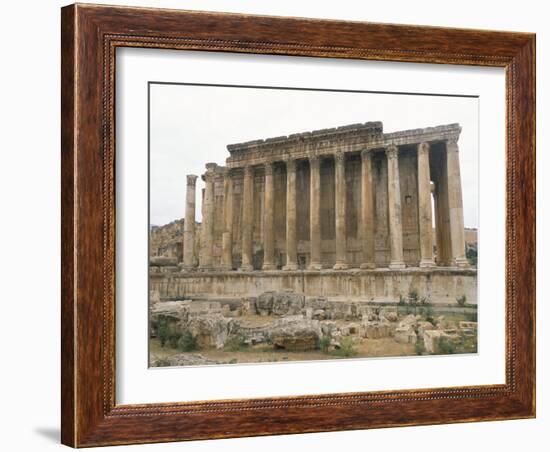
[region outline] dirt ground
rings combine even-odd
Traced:
[[[220,349],[197,350],[193,352],[220,363],[230,364],[241,363],[262,363],[269,362],[341,359],[346,358],[332,352],[324,352],[320,350],[310,351],[291,351],[274,349],[272,345],[260,344],[235,351]],[[414,345],[397,343],[392,337],[382,339],[363,339],[355,347],[357,353],[349,358],[407,356],[415,355]],[[157,359],[167,358],[182,352],[168,346],[162,347],[157,339],[150,339],[150,357]]]

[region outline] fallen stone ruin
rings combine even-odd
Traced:
[[[265,292],[258,296],[239,299],[160,301],[158,294],[151,293],[150,318],[150,334],[152,338],[158,337],[162,329],[171,331],[179,337],[186,333],[196,350],[222,349],[236,345],[246,347],[267,343],[275,349],[284,349],[290,351],[309,351],[323,348],[340,349],[344,337],[356,344],[365,340],[390,338],[399,343],[415,345],[418,354],[430,354],[449,353],[441,345],[461,346],[465,338],[475,338],[477,333],[477,322],[448,322],[443,315],[427,321],[425,315],[401,314],[397,306],[373,306],[366,302],[350,301],[332,301],[322,297],[309,297],[288,290]],[[194,352],[175,355],[166,360],[153,360],[152,365],[168,366],[213,364],[210,360]]]

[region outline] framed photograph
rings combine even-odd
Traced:
[[[76,4],[62,8],[62,443],[78,447],[523,418],[535,417],[535,38],[533,34]]]

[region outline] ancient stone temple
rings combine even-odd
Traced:
[[[413,289],[434,302],[453,302],[463,295],[474,304],[477,299],[477,269],[469,266],[465,254],[465,239],[458,142],[461,128],[458,124],[384,133],[381,121],[340,127],[228,145],[229,154],[224,166],[207,162],[202,195],[202,225],[196,226],[197,175],[187,176],[182,262],[176,272],[151,274],[152,287],[167,298],[185,297],[189,294],[212,294],[220,296],[247,296],[267,290],[287,289],[315,296],[359,298],[374,301],[397,301],[401,295]]]
[[[308,270],[361,268],[450,267],[466,267],[462,195],[457,141],[461,130],[457,124],[383,134],[381,122],[370,122],[230,145],[225,167],[209,162],[202,177],[205,183],[203,198],[201,250],[185,245],[194,243],[194,221],[186,221],[184,244],[185,269],[193,269],[194,253],[198,253],[199,270]],[[194,219],[196,175],[188,177],[185,219]],[[436,243],[435,254],[432,232],[432,216],[435,216]]]

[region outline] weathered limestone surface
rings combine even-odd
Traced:
[[[183,251],[183,261],[184,267],[187,271],[195,267],[195,216],[196,194],[196,183],[197,175],[187,175],[187,182],[186,203],[185,212],[185,218],[186,220],[184,226]]]
[[[164,299],[192,294],[211,294],[249,296],[273,290],[289,289],[313,296],[360,298],[376,301],[395,301],[412,289],[436,303],[453,303],[464,294],[469,303],[476,303],[476,268],[469,268],[465,255],[464,218],[458,144],[461,128],[456,124],[384,134],[381,122],[371,122],[292,135],[229,145],[225,166],[208,162],[203,179],[202,225],[195,224],[196,176],[188,175],[185,214],[189,221],[151,230],[151,287]],[[177,264],[184,271],[177,274]]]
[[[250,296],[266,292],[286,289],[312,296],[334,297],[344,299],[364,299],[370,301],[398,302],[400,295],[405,296],[413,289],[417,290],[420,297],[427,297],[433,304],[445,303],[456,304],[456,299],[464,294],[468,303],[477,303],[477,272],[472,269],[449,269],[439,268],[427,269],[412,268],[403,270],[364,270],[356,269],[344,270],[249,272],[183,273],[152,273],[150,278],[152,290],[158,290],[162,299],[183,298],[189,294],[210,294],[224,296]]]

